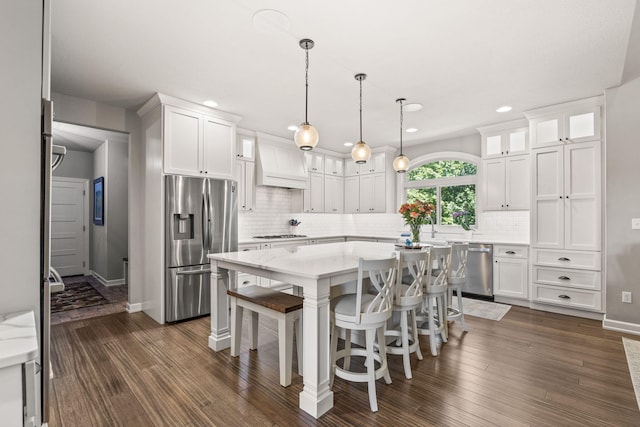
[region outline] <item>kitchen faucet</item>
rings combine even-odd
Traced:
[[[431,216],[427,216],[428,220],[431,225],[431,238],[434,239],[435,237],[436,232],[435,228],[435,224],[432,217]]]

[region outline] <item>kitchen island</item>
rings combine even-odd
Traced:
[[[241,252],[213,254],[207,255],[211,261],[211,333],[208,346],[217,352],[230,347],[230,324],[228,300],[225,290],[236,287],[234,271],[244,272],[288,283],[301,288],[304,299],[303,312],[303,380],[304,386],[300,396],[299,404],[300,408],[317,418],[333,407],[333,393],[329,387],[330,368],[329,327],[329,309],[330,287],[339,285],[356,280],[357,276],[359,258],[381,258],[388,257],[395,253],[395,245],[388,243],[366,242],[347,242],[318,245],[301,246],[296,248],[278,248]]]

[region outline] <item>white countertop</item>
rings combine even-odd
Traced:
[[[21,364],[38,358],[38,342],[34,314],[32,310],[27,312],[23,312],[0,315],[0,368]]]
[[[529,239],[516,238],[501,236],[491,236],[478,233],[473,235],[472,239],[467,239],[461,234],[453,234],[441,233],[439,236],[437,233],[435,239],[426,239],[423,243],[429,243],[435,241],[468,241],[474,243],[501,244],[510,245],[520,245],[529,246]],[[373,235],[331,234],[326,235],[308,235],[305,237],[268,239],[262,238],[250,238],[239,241],[239,244],[254,244],[290,241],[305,241],[317,239],[336,238],[356,238],[379,239],[393,239],[402,242],[403,238],[397,234]],[[288,234],[283,232],[282,234]]]
[[[208,258],[232,263],[237,265],[262,269],[274,272],[294,275],[316,280],[358,270],[359,258],[382,258],[395,254],[395,245],[391,243],[359,242],[347,242],[345,243],[334,243],[319,245],[304,245],[294,248],[275,248],[256,251],[248,251],[225,253],[209,254]]]

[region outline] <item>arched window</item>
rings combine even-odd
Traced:
[[[404,185],[405,197],[408,202],[419,200],[433,204],[437,209],[432,215],[434,223],[441,225],[450,225],[455,224],[453,216],[454,212],[460,211],[467,212],[470,225],[476,225],[476,200],[477,164],[469,159],[460,159],[431,156],[431,157],[411,168],[406,174]]]

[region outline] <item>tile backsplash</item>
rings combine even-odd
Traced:
[[[300,213],[300,190],[290,190],[282,188],[260,186],[256,188],[255,210],[251,212],[240,212],[238,220],[239,226],[239,240],[243,241],[257,235],[298,234],[313,235],[338,235],[342,234],[361,235],[400,236],[401,231],[409,231],[398,213],[360,214]],[[529,241],[529,211],[517,211],[501,212],[481,212],[479,220],[480,227],[477,233],[495,237],[506,237],[525,241]],[[293,217],[302,223],[296,227],[291,227],[288,223]]]

